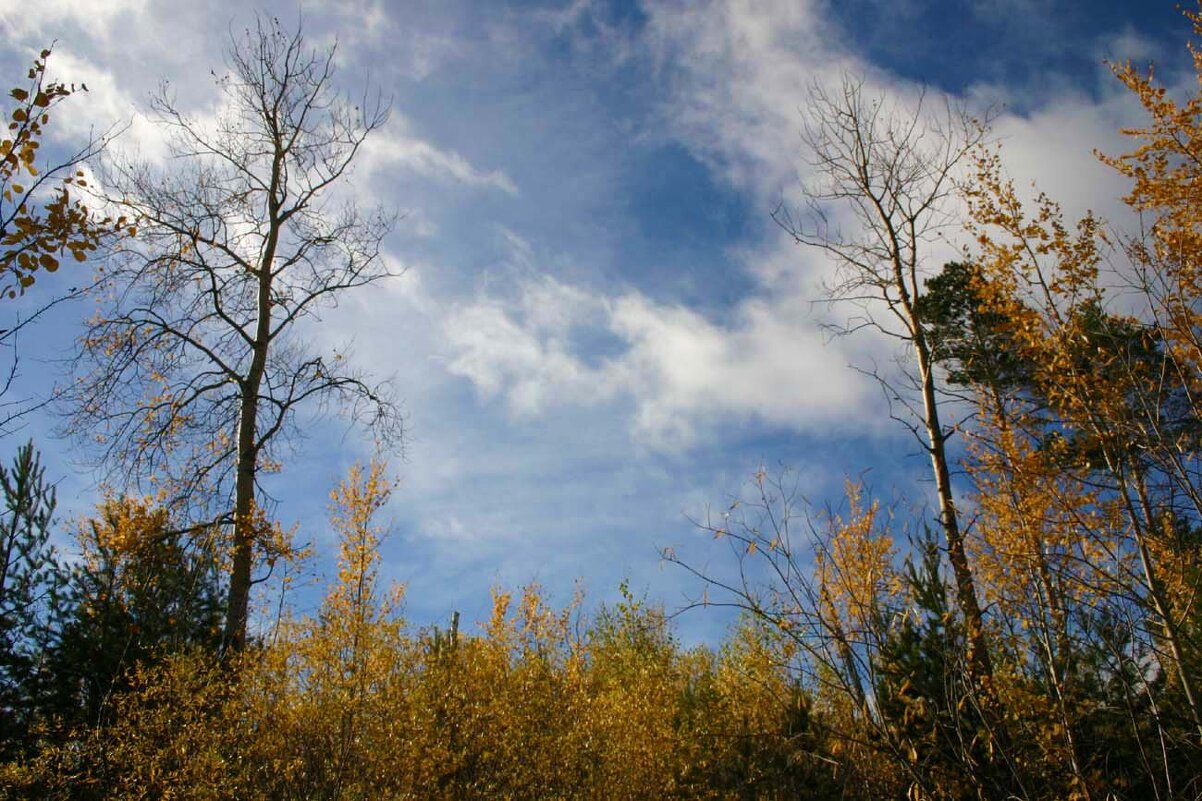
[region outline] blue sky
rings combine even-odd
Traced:
[[[789,243],[768,217],[778,202],[796,197],[807,168],[798,140],[807,86],[853,70],[878,90],[909,98],[922,86],[1002,110],[995,127],[1010,173],[1023,185],[1034,177],[1073,214],[1092,208],[1121,221],[1122,182],[1095,161],[1091,149],[1122,150],[1118,128],[1139,122],[1138,109],[1102,64],[1104,59],[1155,60],[1163,78],[1184,81],[1186,24],[1170,2],[1052,2],[1048,0],[777,2],[762,0],[500,3],[328,0],[299,6],[312,43],[339,42],[339,84],[354,93],[368,81],[394,97],[391,121],[371,143],[351,181],[358,196],[403,212],[386,254],[407,272],[381,290],[349,298],[312,334],[330,348],[350,341],[359,364],[397,379],[411,426],[406,456],[392,461],[400,482],[388,512],[393,531],[384,547],[384,574],[408,585],[408,615],[417,623],[437,622],[457,608],[468,621],[485,617],[489,586],[539,581],[562,603],[581,580],[591,602],[613,598],[622,579],[672,609],[700,589],[684,572],[660,564],[660,546],[720,571],[730,558],[687,522],[739,493],[760,464],[794,466],[810,501],[837,506],[844,478],[864,474],[876,492],[920,513],[931,504],[926,461],[885,414],[878,389],[847,365],[889,362],[894,353],[870,336],[827,341],[819,283],[830,265]],[[228,32],[250,19],[241,3],[134,0],[43,0],[32,14],[21,0],[0,0],[3,74],[18,76],[36,50],[56,40],[53,68],[64,80],[87,82],[89,94],[65,106],[55,125],[66,143],[119,121],[132,123],[116,146],[160,158],[162,136],[140,113],[148,92],[167,77],[183,105],[202,113],[217,101],[209,70],[220,70]],[[336,422],[312,420],[310,434],[273,484],[280,518],[316,544],[326,570],[332,545],[324,520],[326,492],[369,446]],[[63,311],[21,343],[23,393],[42,393],[55,381],[86,303]],[[55,420],[37,416],[21,435],[36,436],[61,484],[64,510],[82,512],[95,498],[94,479],[52,435]],[[697,611],[678,621],[684,638],[715,640],[726,619]],[[294,21],[296,4],[268,3],[261,10]]]

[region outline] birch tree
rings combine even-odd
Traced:
[[[985,135],[985,127],[948,101],[936,110],[921,102],[913,109],[866,92],[863,83],[847,75],[838,88],[813,87],[805,136],[815,177],[805,188],[805,214],[795,217],[782,206],[774,216],[796,242],[822,250],[832,258],[837,269],[828,293],[833,300],[853,304],[862,311],[851,318],[843,332],[869,328],[904,344],[912,357],[913,372],[899,380],[911,382],[912,393],[901,383],[880,377],[891,399],[905,406],[909,414],[897,417],[913,431],[930,457],[939,510],[939,519],[955,581],[956,597],[968,628],[968,669],[976,681],[987,683],[992,670],[983,635],[982,614],[964,544],[964,535],[956,506],[947,451],[949,432],[941,418],[938,379],[920,307],[925,278],[931,274],[936,243],[944,231],[961,226],[954,213],[957,171]],[[833,220],[835,215],[850,213],[846,230]]]

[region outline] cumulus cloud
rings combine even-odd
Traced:
[[[780,307],[760,298],[749,299],[736,309],[732,320],[724,324],[714,323],[685,308],[662,308],[638,296],[627,296],[616,305],[611,322],[614,332],[630,345],[628,351],[618,365],[638,403],[637,427],[659,441],[689,443],[693,437],[692,421],[713,424],[726,418],[752,419],[802,431],[821,425],[838,428],[863,415],[866,385],[855,372],[848,369],[847,354],[836,345],[827,345],[814,319],[797,306]]]
[[[634,290],[613,298],[566,286],[544,274],[525,283],[514,301],[489,296],[456,308],[443,327],[450,352],[448,370],[471,381],[484,397],[500,396],[515,415],[532,416],[554,405],[574,404],[593,407],[625,398],[632,406],[631,433],[636,439],[657,448],[675,449],[692,445],[700,429],[733,417],[800,429],[820,425],[841,427],[863,413],[867,386],[855,372],[847,369],[848,354],[836,345],[828,345],[805,304],[778,304],[756,297],[737,305],[728,320],[714,321],[685,306],[660,304]],[[599,337],[614,341],[614,353],[594,359],[580,342],[595,342]]]

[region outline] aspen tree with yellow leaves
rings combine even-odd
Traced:
[[[1158,419],[1141,428],[1141,442],[1157,469],[1192,513],[1193,526],[1202,515],[1202,449],[1196,423],[1199,416],[1198,392],[1202,387],[1202,313],[1198,312],[1202,291],[1202,237],[1199,233],[1198,185],[1202,170],[1202,89],[1178,102],[1159,84],[1151,67],[1144,71],[1130,62],[1113,65],[1116,76],[1138,98],[1148,118],[1147,125],[1122,131],[1139,144],[1128,154],[1100,157],[1133,182],[1125,201],[1150,223],[1144,236],[1132,242],[1127,249],[1136,267],[1134,279],[1147,301],[1152,326],[1166,355],[1166,378],[1176,388],[1193,426],[1165,426]],[[1202,667],[1202,631],[1194,599],[1202,586],[1202,575],[1196,567],[1198,550],[1183,555],[1180,548],[1163,546],[1176,535],[1144,511],[1145,527],[1164,536],[1153,536],[1141,560],[1148,564],[1162,556],[1164,575],[1157,576],[1144,569],[1169,647],[1181,673],[1181,684],[1199,735],[1202,739],[1202,689],[1195,679]],[[1202,53],[1195,42],[1188,46],[1197,80],[1202,83]],[[1202,12],[1184,11],[1196,37],[1202,37]],[[1138,499],[1146,509],[1145,492]]]
[[[314,749],[305,762],[321,766],[329,784],[320,792],[336,798],[354,787],[367,788],[371,783],[361,768],[370,761],[369,748],[387,746],[373,735],[388,722],[373,719],[372,707],[403,666],[402,621],[398,614],[402,595],[399,586],[383,593],[378,581],[379,547],[386,530],[376,519],[389,497],[392,488],[385,463],[374,459],[366,468],[355,463],[345,478],[331,494],[330,519],[339,541],[338,574],[314,620],[303,622],[292,651],[299,663],[290,668],[305,678],[297,691],[329,703],[314,705],[310,726],[324,729],[321,737],[306,736],[308,745]]]
[[[136,664],[111,698],[104,726],[78,728],[59,743],[45,744],[35,760],[0,765],[0,798],[245,798],[619,799],[731,799],[839,798],[847,782],[834,774],[807,695],[779,661],[775,629],[743,623],[720,654],[678,645],[663,610],[636,599],[624,587],[622,600],[585,618],[578,599],[562,609],[551,605],[536,585],[514,592],[494,590],[491,615],[472,631],[410,630],[399,612],[400,591],[382,592],[378,582],[380,526],[375,519],[390,490],[381,464],[353,468],[332,496],[331,520],[341,542],[338,570],[316,615],[284,618],[274,637],[226,659],[195,649]],[[103,533],[104,542],[133,538],[133,529],[117,526]],[[156,511],[131,503],[129,520]]]
[[[1058,206],[1045,196],[1037,199],[1035,213],[1028,215],[1011,185],[1001,178],[997,157],[982,158],[977,183],[968,198],[980,249],[978,291],[982,305],[1000,320],[1012,353],[1029,367],[1029,396],[1000,419],[1001,451],[1022,458],[1003,444],[1016,428],[1029,441],[1039,442],[1040,457],[1062,476],[1085,484],[1058,499],[1061,510],[1075,508],[1073,530],[1084,533],[1086,540],[1052,549],[1066,553],[1112,584],[1111,591],[1141,599],[1159,631],[1163,665],[1177,675],[1189,715],[1200,725],[1188,634],[1174,589],[1191,594],[1179,581],[1189,579],[1166,558],[1180,526],[1197,519],[1190,479],[1194,457],[1189,441],[1197,410],[1181,404],[1191,391],[1176,380],[1183,372],[1159,326],[1107,312],[1098,273],[1104,242],[1099,222],[1088,215],[1071,228],[1065,224]]]
[[[833,297],[857,301],[865,313],[854,320],[893,335],[915,351],[914,395],[891,389],[895,402],[915,398],[913,431],[924,436],[941,502],[942,549],[931,552],[923,570],[897,571],[903,553],[873,532],[872,505],[800,548],[794,542],[801,507],[787,490],[753,493],[701,527],[730,543],[738,565],[733,580],[716,571],[694,570],[707,587],[697,606],[734,604],[794,639],[801,661],[793,668],[815,676],[844,749],[866,740],[876,756],[908,778],[911,797],[1121,797],[1126,792],[1187,797],[1199,780],[1197,703],[1200,494],[1196,322],[1192,316],[1202,287],[1193,277],[1195,133],[1202,100],[1179,106],[1128,66],[1117,71],[1157,120],[1152,128],[1128,131],[1143,140],[1136,153],[1107,160],[1136,180],[1129,202],[1154,219],[1146,238],[1116,249],[1117,238],[1091,214],[1071,225],[1046,195],[1028,205],[1004,177],[1000,151],[983,146],[981,128],[963,134],[952,149],[943,135],[959,131],[955,116],[924,143],[924,117],[898,115],[886,99],[864,99],[860,83],[817,93],[808,135],[820,179],[808,192],[809,216],[801,223],[781,210],[777,219],[798,241],[831,253],[837,266]],[[970,525],[957,522],[938,395],[947,390],[977,407],[963,422]],[[933,234],[963,221],[935,213],[957,198],[966,203],[974,247],[938,275],[921,257]],[[1102,272],[1126,254],[1128,284],[1141,291],[1144,302],[1115,304],[1104,287],[1117,279]],[[961,620],[939,603],[944,553]],[[851,235],[836,216],[841,204],[859,225]]]
[[[812,707],[828,737],[822,756],[854,779],[865,793],[900,791],[902,777],[915,784],[926,784],[907,757],[877,700],[882,650],[888,646],[892,630],[911,603],[906,582],[898,569],[892,517],[855,482],[846,484],[846,513],[812,509],[798,493],[797,474],[787,470],[774,477],[761,467],[749,484],[747,492],[721,513],[699,524],[721,545],[727,545],[738,567],[733,577],[695,568],[668,549],[663,558],[682,567],[704,583],[703,595],[690,603],[691,608],[733,607],[748,615],[755,625],[772,632],[770,649],[775,667],[794,677],[801,688],[813,694]],[[869,765],[897,775],[881,782],[881,771]]]

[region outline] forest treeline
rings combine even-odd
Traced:
[[[291,609],[286,578],[306,570],[309,533],[282,530],[262,504],[261,476],[287,468],[296,409],[339,405],[386,444],[397,438],[400,417],[388,391],[339,354],[319,354],[303,332],[336,296],[393,276],[379,256],[391,217],[362,211],[335,190],[388,108],[347,104],[332,85],[334,53],[309,49],[301,35],[262,19],[230,49],[226,115],[213,123],[189,118],[164,94],[152,106],[176,156],[169,173],[103,158],[98,189],[79,167],[105,148],[98,140],[53,168],[35,168],[42,127],[77,88],[45,81],[45,51],[17,90],[0,171],[4,218],[2,278],[10,298],[27,291],[66,254],[103,264],[71,391],[58,395],[71,434],[97,452],[115,484],[92,516],[68,525],[56,521],[54,492],[32,444],[0,469],[0,798],[1165,799],[1202,799],[1202,396],[1202,88],[1177,98],[1139,65],[1112,65],[1145,112],[1127,153],[1097,155],[1127,180],[1140,231],[1124,231],[1091,215],[1070,221],[1052,198],[1015,189],[985,120],[926,96],[918,106],[874,95],[857,79],[810,91],[805,138],[813,171],[798,210],[777,209],[777,221],[801,244],[823,250],[837,267],[831,299],[857,305],[847,328],[889,336],[907,356],[902,372],[878,375],[896,416],[930,457],[932,506],[885,504],[856,482],[829,508],[808,505],[791,473],[759,471],[739,497],[699,525],[724,560],[663,552],[696,581],[696,615],[712,605],[742,612],[721,646],[682,646],[664,610],[624,588],[617,604],[552,606],[537,587],[494,593],[490,620],[416,628],[404,619],[404,590],[379,581],[380,513],[392,491],[384,461],[355,467],[331,495],[330,527],[340,542],[338,571],[314,613]],[[934,261],[937,241],[954,229],[972,242],[954,261]],[[66,529],[75,539],[73,559],[51,545]],[[1202,87],[1202,52],[1190,51]],[[1185,14],[1202,37],[1202,16]]]

